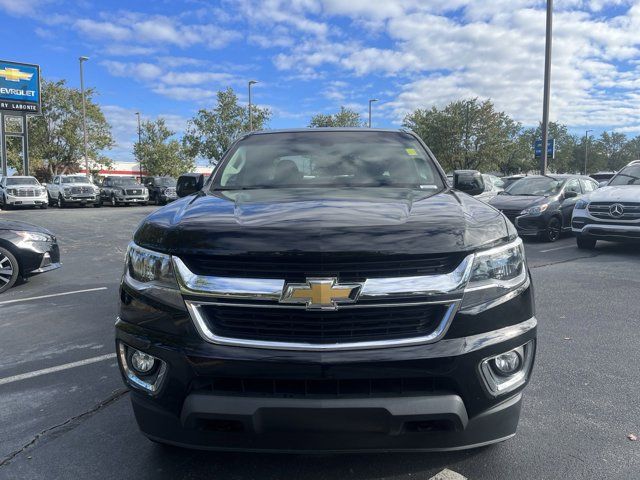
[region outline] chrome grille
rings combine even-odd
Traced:
[[[34,188],[20,188],[16,190],[16,194],[13,196],[22,197],[30,197],[39,196],[40,194],[38,189]]]
[[[90,187],[72,187],[71,189],[71,193],[74,194],[92,194],[94,193],[92,188]]]
[[[129,195],[142,195],[143,192],[141,188],[135,188],[133,189],[126,189],[126,194]]]
[[[175,197],[176,195],[176,188],[174,187],[167,187],[164,192],[166,197]]]
[[[640,202],[591,202],[588,207],[588,211],[594,218],[623,221],[629,221],[640,220]],[[611,206],[615,205],[618,204],[622,206],[624,210],[623,216],[612,216],[610,213]]]

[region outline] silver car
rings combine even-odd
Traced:
[[[99,208],[102,204],[100,200],[100,189],[96,186],[84,175],[56,175],[53,179],[51,183],[47,184],[47,188],[49,205],[57,205],[61,208],[71,204],[83,205],[93,205]]]

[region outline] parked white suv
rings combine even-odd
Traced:
[[[585,249],[594,249],[598,240],[619,241],[633,241],[640,242],[640,160],[635,160],[622,169],[609,181],[607,185],[584,196],[577,202],[573,212],[572,223],[572,230],[576,236],[578,248]]]
[[[42,208],[47,208],[48,204],[47,197],[47,191],[38,181],[35,177],[29,176],[3,176],[0,180],[0,204],[5,210],[14,206],[34,206]]]
[[[49,205],[57,204],[61,208],[71,204],[88,205],[93,205],[97,207],[103,206],[100,200],[100,189],[96,186],[84,175],[56,175],[53,179],[47,186]]]

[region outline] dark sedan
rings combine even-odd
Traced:
[[[23,222],[4,220],[0,220],[0,294],[12,287],[19,279],[23,280],[31,276],[56,269],[61,266],[59,249],[56,238],[52,233],[41,227]]]
[[[520,236],[536,236],[545,241],[553,242],[559,239],[562,233],[571,230],[571,218],[575,204],[580,196],[593,191],[598,188],[598,183],[589,177],[580,175],[549,175],[545,176],[527,176],[512,184],[491,200],[490,204],[501,211],[516,227]]]

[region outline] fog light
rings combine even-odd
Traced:
[[[521,356],[517,350],[512,350],[514,351],[507,352],[498,356],[494,358],[496,373],[503,375],[510,375],[516,372],[520,369],[522,363]]]
[[[155,359],[153,356],[149,355],[137,350],[135,350],[131,357],[131,362],[133,367],[137,372],[142,373],[146,373],[150,372],[153,368],[155,364]]]

